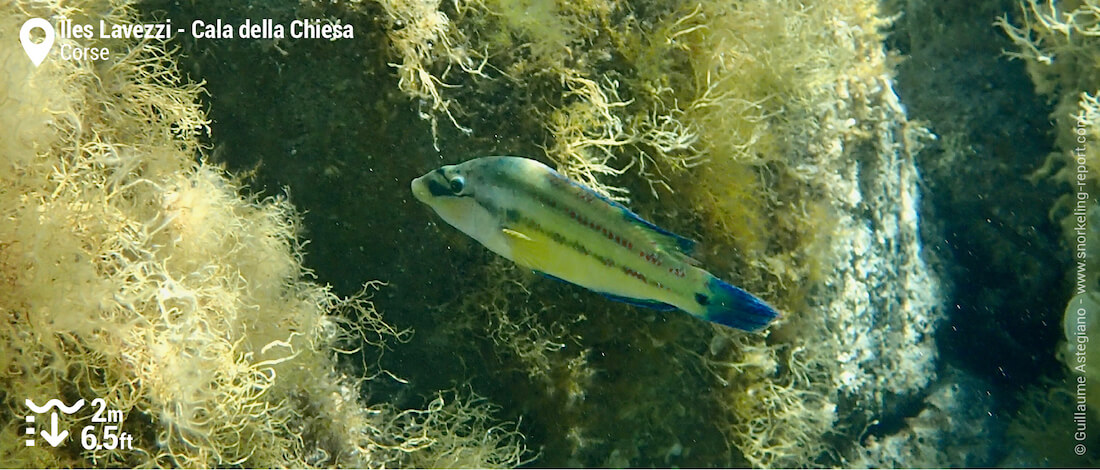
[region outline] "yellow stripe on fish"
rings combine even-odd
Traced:
[[[724,282],[697,266],[689,254],[695,242],[662,229],[638,216],[625,207],[601,196],[585,186],[568,179],[538,161],[517,157],[484,157],[440,168],[413,180],[411,187],[415,197],[430,207],[447,222],[496,253],[536,272],[590,289],[615,300],[665,310],[677,308],[710,321],[750,331],[760,330],[778,315],[776,311],[755,296]]]

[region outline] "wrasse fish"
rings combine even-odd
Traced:
[[[643,219],[625,207],[562,175],[541,163],[527,158],[497,156],[473,159],[460,164],[443,166],[412,181],[411,190],[416,198],[429,206],[446,222],[475,239],[492,251],[540,274],[584,287],[617,301],[663,310],[678,309],[710,321],[748,331],[759,331],[777,316],[777,312],[763,301],[743,290],[727,283],[698,267],[689,255],[696,242],[664,230]]]

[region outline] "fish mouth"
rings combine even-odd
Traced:
[[[416,199],[423,203],[427,203],[427,202],[431,196],[426,179],[430,175],[425,175],[412,180],[410,187],[412,192],[412,193]]]

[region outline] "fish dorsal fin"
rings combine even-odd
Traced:
[[[642,218],[628,209],[620,206],[622,210],[624,218],[632,224],[643,229],[648,237],[661,249],[671,254],[678,254],[682,255],[685,261],[691,264],[696,265],[700,263],[692,257],[698,245],[696,241],[679,235],[664,229]]]
[[[642,218],[623,205],[595,191],[588,187],[567,178],[555,171],[550,170],[555,177],[573,187],[577,191],[595,197],[621,212],[624,218],[631,224],[641,228],[656,246],[669,254],[682,255],[684,261],[693,265],[701,264],[692,257],[697,247],[697,242],[664,229]]]

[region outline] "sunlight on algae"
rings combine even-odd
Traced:
[[[336,364],[342,351],[365,349],[369,358],[409,334],[384,324],[370,299],[378,283],[368,282],[360,295],[343,299],[311,280],[311,272],[303,266],[298,214],[284,197],[258,198],[240,195],[242,183],[202,159],[199,141],[208,124],[197,100],[202,88],[180,78],[171,55],[153,42],[111,42],[117,58],[109,64],[54,60],[34,69],[12,35],[27,17],[103,18],[114,24],[137,21],[128,1],[89,1],[85,2],[16,2],[0,7],[0,100],[6,108],[0,115],[0,284],[0,391],[6,414],[0,423],[6,436],[24,435],[23,400],[104,398],[127,418],[120,426],[134,435],[134,450],[27,446],[21,438],[0,440],[0,462],[13,467],[169,466],[173,467],[440,466],[515,466],[525,451],[513,425],[493,421],[494,406],[469,394],[439,393],[426,409],[402,410],[385,403],[364,402],[359,385],[371,379],[351,376]],[[83,417],[63,416],[61,425],[76,430]],[[366,373],[380,374],[377,364],[367,362]],[[78,39],[58,38],[61,43],[79,44]]]

